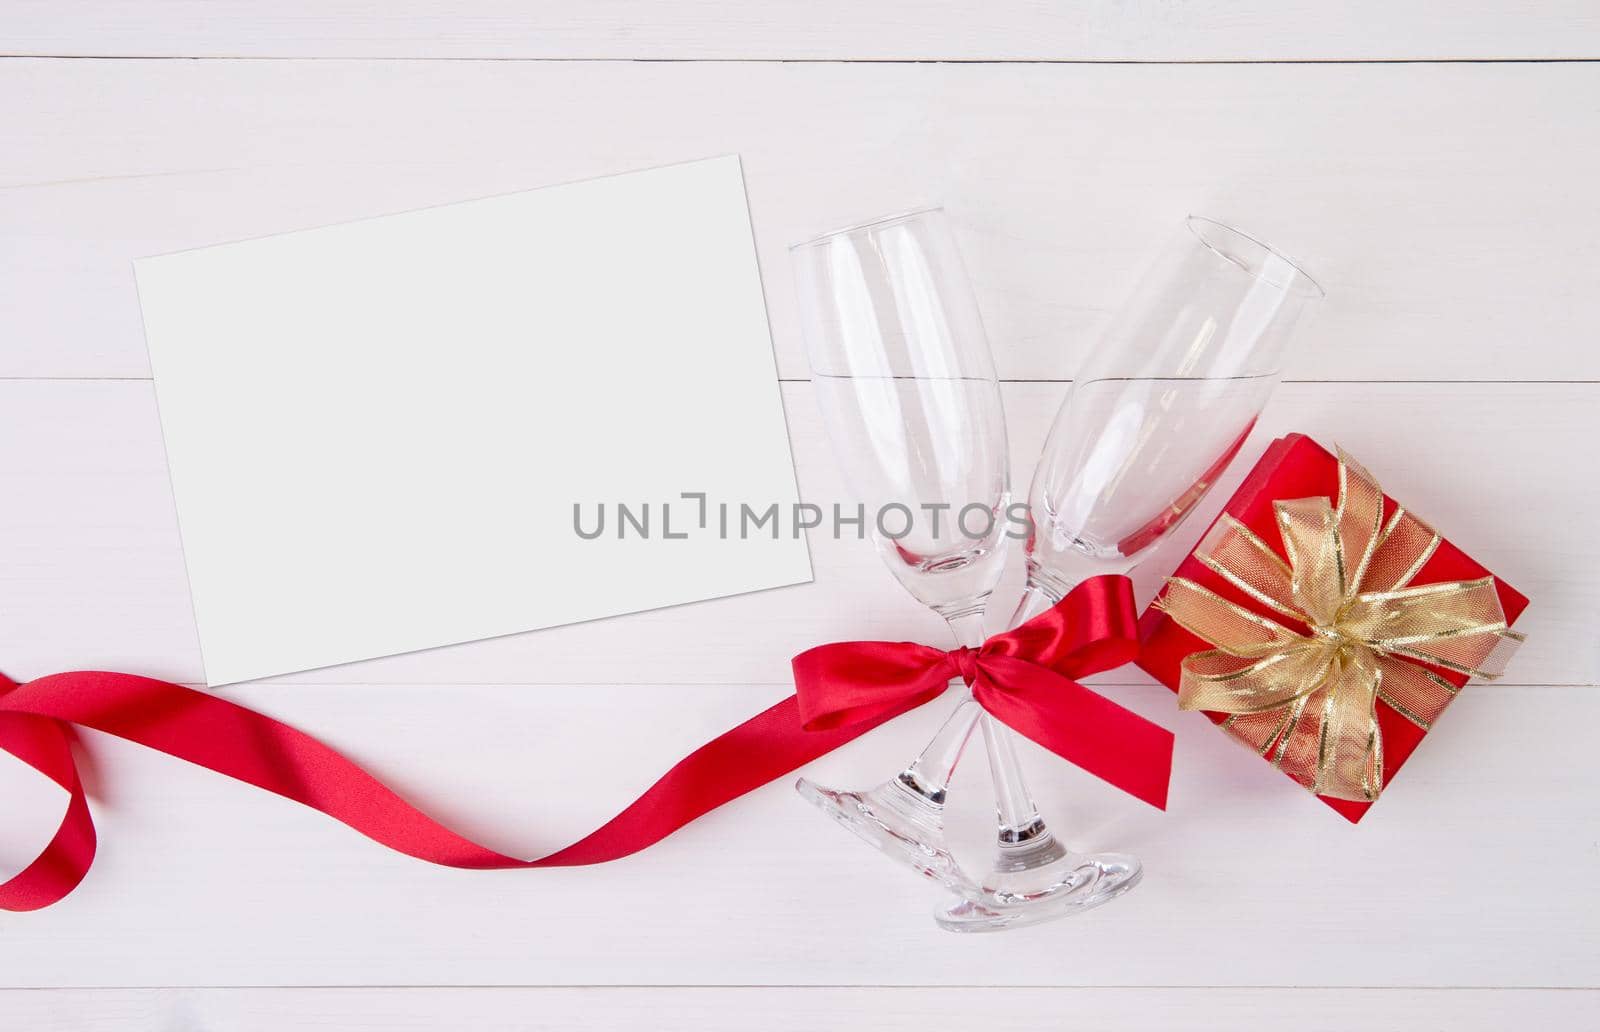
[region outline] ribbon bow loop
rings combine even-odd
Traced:
[[[872,641],[832,643],[808,650],[793,658],[797,700],[807,730],[832,730],[864,721],[882,721],[933,700],[957,677],[971,686],[973,697],[986,712],[1039,744],[1140,799],[1164,809],[1171,770],[1172,733],[1079,684],[1077,678],[1123,665],[1137,654],[1137,629],[1131,583],[1122,576],[1102,576],[1085,581],[1049,610],[1018,627],[987,639],[981,646],[945,651],[916,643]]]
[[[1273,504],[1282,557],[1231,514],[1223,514],[1194,555],[1251,603],[1238,603],[1186,578],[1172,577],[1155,605],[1186,629],[1215,647],[1183,659],[1179,688],[1179,707],[1231,714],[1224,727],[1317,794],[1354,801],[1374,801],[1383,789],[1382,737],[1374,706],[1379,699],[1426,730],[1458,690],[1429,667],[1494,680],[1523,636],[1509,629],[1492,579],[1411,585],[1440,543],[1436,531],[1400,507],[1384,520],[1384,494],[1373,476],[1340,449],[1338,503],[1322,498],[1279,500]]]

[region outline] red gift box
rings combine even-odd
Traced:
[[[1276,501],[1320,497],[1337,500],[1340,493],[1340,460],[1303,434],[1291,434],[1273,442],[1218,516],[1231,515],[1281,556],[1284,552],[1274,507]],[[1178,692],[1182,662],[1187,656],[1213,649],[1213,644],[1184,628],[1155,604],[1141,617],[1141,654],[1137,664],[1173,690]],[[1374,706],[1382,745],[1382,782],[1387,786],[1428,732],[1380,698]],[[1475,580],[1492,574],[1440,535],[1437,546],[1410,582],[1420,586],[1438,582]],[[1192,552],[1174,573],[1174,578],[1185,578],[1259,615],[1285,625],[1293,623],[1230,583]],[[1493,585],[1508,627],[1525,610],[1529,600],[1497,577]],[[1360,820],[1373,803],[1321,795],[1317,796],[1352,823]],[[1426,668],[1459,689],[1469,679],[1469,675],[1429,664]],[[1386,493],[1383,497],[1383,520],[1388,521],[1398,506]],[[1229,715],[1206,711],[1215,724],[1223,723]]]

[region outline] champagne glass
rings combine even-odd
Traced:
[[[1130,572],[1193,509],[1240,449],[1278,380],[1290,341],[1324,292],[1299,266],[1261,242],[1209,218],[1191,217],[1115,318],[1079,372],[1053,424],[1030,489],[1031,532],[1027,541],[1027,588],[1012,620],[1013,627],[1050,607],[1081,581],[1098,574]],[[1012,801],[1021,823],[1001,831],[998,861],[973,894],[935,916],[942,926],[956,931],[987,931],[1033,923],[1087,910],[1131,888],[1142,871],[1136,858],[1114,854],[1079,856],[1065,849],[1039,819],[1030,799]]]
[[[958,644],[975,647],[985,639],[983,610],[1005,567],[1004,515],[1010,500],[1006,431],[998,383],[978,310],[944,213],[932,207],[829,233],[791,249],[814,386],[831,443],[847,484],[862,501],[881,558],[909,593],[946,619]],[[803,796],[888,855],[955,890],[976,895],[976,887],[951,858],[944,836],[943,807],[951,774],[981,712],[960,680],[963,700],[927,748],[895,777],[866,792],[835,791],[801,778],[796,787]],[[1015,765],[994,771],[997,782],[1015,777]]]

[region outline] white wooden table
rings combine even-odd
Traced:
[[[0,668],[19,678],[97,665],[198,682],[199,659],[129,264],[132,257],[721,153],[742,154],[800,479],[809,500],[840,496],[800,358],[784,245],[831,223],[938,199],[954,214],[1004,378],[1017,479],[1025,478],[1072,369],[1120,293],[1180,216],[1198,210],[1258,231],[1311,266],[1330,293],[1246,459],[1288,428],[1345,444],[1411,506],[1534,599],[1510,684],[1470,688],[1367,821],[1352,828],[1135,673],[1117,672],[1108,691],[1179,734],[1171,811],[1158,814],[1034,749],[1026,757],[1047,811],[1079,846],[1138,851],[1149,875],[1135,894],[1078,920],[1000,936],[952,937],[928,919],[937,894],[828,826],[781,782],[754,793],[635,858],[593,870],[492,874],[443,871],[386,852],[313,813],[93,732],[82,737],[103,849],[82,890],[49,911],[0,917],[0,1028],[15,1029],[774,1028],[1417,1028],[1600,1028],[1600,772],[1593,745],[1600,720],[1600,464],[1600,9],[1590,2],[1353,2],[866,2],[222,1],[2,0],[0,21]],[[787,657],[812,643],[858,636],[940,639],[932,618],[901,594],[864,544],[814,538],[814,585],[276,679],[227,694],[326,737],[471,834],[530,856],[577,836],[643,787],[609,761],[642,753],[654,768],[787,692]],[[0,756],[0,875],[20,869],[53,827],[62,801],[19,765]],[[909,754],[942,715],[930,706],[813,765],[822,780],[866,783]],[[1226,482],[1172,545],[1185,549],[1232,486]],[[977,772],[956,798],[981,818],[985,789]]]

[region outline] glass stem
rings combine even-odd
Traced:
[[[1015,751],[1011,732],[985,712],[980,718],[987,748],[995,798],[999,839],[1002,845],[1012,845],[1036,840],[1047,832],[1026,784]]]
[[[898,777],[900,783],[933,803],[942,804],[950,781],[975,728],[981,711],[963,682],[953,679],[950,685],[960,691],[960,701],[934,737],[916,758]],[[943,614],[959,644],[971,647],[981,644],[986,636],[981,603],[977,608],[971,608],[952,614]]]
[[[964,683],[952,682],[962,693],[961,701],[919,756],[898,776],[901,783],[935,804],[942,804],[953,773],[975,728],[982,727],[995,795],[999,838],[1002,845],[1042,845],[1050,836],[1026,785],[1010,732],[979,708]],[[987,637],[981,609],[944,615],[959,645],[976,648]],[[1014,627],[1053,606],[1060,596],[1031,579],[1010,624]]]
[[[923,754],[903,776],[926,777],[926,772],[919,769],[925,759],[949,759],[949,765],[940,769],[942,774],[941,789],[947,784],[961,753],[975,728],[982,726],[996,802],[1000,841],[1004,845],[1032,841],[1045,834],[1045,829],[1025,782],[1010,733],[977,705],[963,685],[964,700]],[[986,637],[982,609],[945,615],[959,645],[976,648]],[[1052,603],[1045,601],[1037,611],[1042,611]]]
[[[935,805],[943,805],[950,780],[973,731],[980,710],[965,685],[959,685],[963,697],[925,749],[898,775],[899,783]]]
[[[982,720],[996,802],[999,840],[1002,846],[1026,844],[1038,845],[1049,838],[1049,833],[1025,782],[1015,751],[1012,733],[985,713]],[[1030,576],[1027,587],[1010,622],[1010,627],[1016,627],[1053,606],[1060,597],[1045,587],[1034,577]]]

